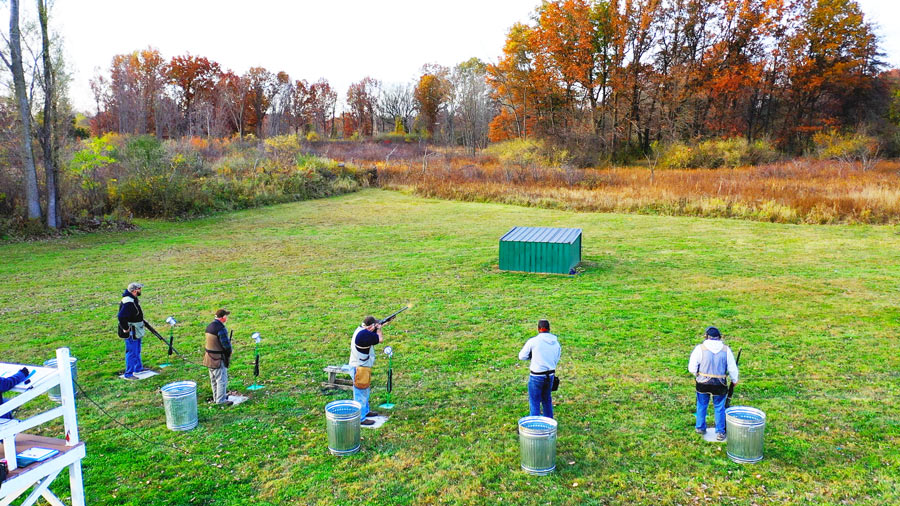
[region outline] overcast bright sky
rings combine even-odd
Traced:
[[[313,81],[325,76],[342,96],[350,84],[368,75],[387,83],[410,82],[425,62],[453,66],[473,56],[495,62],[501,52],[507,30],[516,21],[528,21],[540,0],[457,0],[440,2],[404,0],[301,0],[280,2],[272,0],[156,0],[148,3],[129,0],[56,0],[52,13],[54,28],[62,33],[69,67],[74,71],[71,96],[77,110],[94,110],[94,103],[87,83],[97,67],[107,71],[113,55],[153,46],[167,59],[188,52],[217,61],[222,67],[242,74],[252,66],[262,66],[273,72],[284,70],[293,78]],[[900,68],[900,33],[895,24],[900,17],[900,0],[859,0],[867,17],[877,23],[889,64]]]

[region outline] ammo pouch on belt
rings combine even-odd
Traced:
[[[132,323],[129,323],[129,337],[135,339],[142,339],[146,332],[146,330],[143,322],[136,322]]]
[[[371,367],[357,366],[355,375],[354,380],[354,386],[359,389],[365,389],[370,387],[371,381]]]
[[[699,393],[707,393],[712,395],[717,396],[727,395],[728,391],[727,385],[716,382],[696,382],[696,391]]]

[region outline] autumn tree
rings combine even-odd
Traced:
[[[450,80],[451,85],[454,91],[452,95],[454,103],[453,111],[458,118],[457,122],[461,136],[460,143],[470,149],[473,154],[477,148],[482,148],[486,146],[488,138],[488,126],[495,113],[495,107],[491,95],[491,90],[486,81],[487,73],[487,67],[485,63],[475,57],[461,63],[454,68]]]
[[[493,142],[517,137],[524,139],[528,137],[533,120],[532,115],[537,103],[536,88],[537,75],[534,70],[534,56],[535,50],[531,36],[533,28],[521,23],[516,23],[509,30],[501,58],[496,65],[487,65],[488,81],[494,89],[493,96],[501,107],[501,112],[495,117],[490,126],[490,137]]]
[[[380,81],[370,77],[366,77],[358,82],[351,84],[347,92],[347,104],[349,108],[349,113],[356,128],[358,128],[361,135],[368,137],[373,136],[375,112],[377,105],[379,93],[381,85]]]
[[[395,84],[381,90],[378,102],[378,115],[381,122],[391,125],[399,121],[404,132],[410,132],[416,111],[416,103],[413,92],[413,87],[407,84]]]
[[[185,54],[187,55],[173,57],[166,69],[166,74],[171,84],[175,86],[179,103],[187,125],[186,135],[193,135],[193,125],[192,118],[195,102],[199,100],[210,99],[221,70],[219,64],[206,58]]]
[[[21,37],[18,0],[10,0],[9,56],[1,52],[3,60],[13,77],[14,91],[19,114],[19,121],[21,136],[21,151],[25,181],[27,218],[35,220],[40,220],[42,216],[35,164],[33,152],[30,103],[26,86],[21,45]]]
[[[326,79],[322,78],[310,86],[310,113],[314,119],[316,125],[321,125],[321,134],[324,136],[335,137],[335,112],[337,100],[337,94]],[[329,132],[329,123],[331,127]]]
[[[232,131],[236,133],[243,139],[247,125],[247,119],[251,110],[249,84],[245,78],[229,70],[220,75],[216,85],[217,109],[223,117],[227,119]]]
[[[272,135],[281,135],[287,132],[293,126],[293,121],[292,116],[294,112],[293,104],[294,86],[288,74],[282,71],[275,75],[274,91],[271,102],[271,113],[269,119],[267,131]]]
[[[263,134],[263,123],[273,99],[278,90],[278,80],[276,75],[261,67],[252,67],[244,77],[247,87],[249,102],[251,106],[251,113],[248,119],[248,128],[253,128],[256,132],[257,137],[262,138]]]

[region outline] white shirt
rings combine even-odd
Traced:
[[[726,345],[720,340],[712,339],[708,339],[696,346],[690,356],[688,367],[688,371],[695,376],[697,375],[702,357],[702,346],[705,342],[706,347],[713,353],[718,353]],[[729,347],[726,352],[727,364],[727,371],[734,383],[738,382],[739,374],[737,365],[733,353]]]
[[[518,359],[523,360],[531,360],[530,366],[530,370],[534,372],[543,372],[551,370],[555,370],[561,355],[561,347],[556,335],[549,333],[541,333],[527,341],[519,353]]]

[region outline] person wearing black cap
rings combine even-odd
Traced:
[[[353,400],[361,404],[361,425],[372,425],[376,422],[370,418],[380,415],[378,413],[369,411],[369,401],[371,377],[371,369],[374,365],[375,355],[374,346],[383,341],[382,325],[372,316],[367,316],[355,331],[351,340],[349,365],[353,368],[352,373],[354,379],[353,390]]]
[[[738,383],[739,374],[737,365],[731,349],[723,343],[720,331],[715,327],[708,327],[705,332],[705,341],[694,348],[689,360],[688,371],[695,376],[696,398],[696,422],[695,429],[698,434],[706,434],[706,420],[708,405],[711,397],[714,405],[714,416],[718,441],[726,440],[725,408],[728,390],[726,377],[730,376],[734,384]]]
[[[548,320],[541,319],[538,323],[538,334],[528,340],[520,351],[518,356],[519,360],[530,360],[530,375],[528,385],[530,416],[544,416],[553,419],[553,410],[551,393],[555,374],[555,370],[561,355],[561,346],[556,336],[550,333],[550,325]]]
[[[205,353],[203,359],[203,364],[208,367],[213,395],[213,403],[229,406],[233,403],[228,400],[227,392],[228,378],[228,369],[232,352],[232,345],[230,341],[228,331],[225,324],[231,311],[220,309],[215,312],[215,319],[207,327],[205,333]]]

